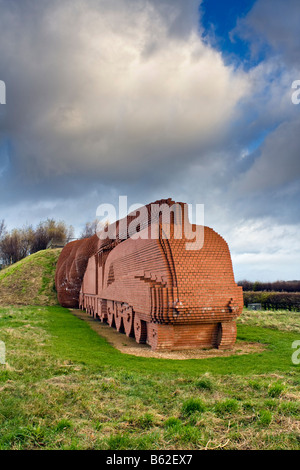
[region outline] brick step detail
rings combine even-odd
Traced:
[[[165,325],[150,323],[147,324],[147,342],[153,350],[172,350],[195,349],[213,348],[224,349],[229,349],[233,347],[236,339],[236,323],[232,321],[230,322],[203,324],[173,325]]]

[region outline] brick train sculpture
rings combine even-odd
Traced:
[[[85,309],[90,314],[129,336],[134,337],[138,343],[147,343],[154,350],[175,350],[201,348],[211,348],[228,349],[234,345],[236,338],[236,319],[243,309],[243,299],[242,288],[235,283],[230,254],[228,246],[224,239],[209,227],[202,227],[203,243],[201,249],[187,249],[186,225],[193,232],[199,227],[181,218],[178,224],[178,208],[184,209],[186,205],[169,200],[160,200],[146,206],[146,216],[141,220],[137,229],[138,236],[131,236],[129,226],[137,218],[136,214],[130,214],[125,218],[110,225],[111,233],[115,233],[114,237],[100,238],[96,235],[88,239],[79,240],[66,245],[59,257],[55,279],[59,303],[64,307]],[[160,210],[163,205],[169,207],[172,216],[168,223],[164,222]]]

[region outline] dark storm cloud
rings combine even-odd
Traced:
[[[23,3],[2,0],[0,26],[2,40],[0,46],[0,65],[8,90],[7,116],[4,120],[4,130],[11,141],[10,168],[3,182],[13,187],[11,202],[21,198],[36,200],[38,194],[42,198],[77,196],[82,187],[88,188],[112,184],[123,186],[125,180],[130,186],[135,180],[152,181],[158,185],[169,175],[180,171],[188,162],[205,155],[206,149],[215,146],[234,114],[235,106],[247,88],[243,77],[224,66],[220,54],[202,43],[197,33],[198,27],[197,2],[190,2],[188,8],[179,1],[125,2],[119,0],[107,1],[51,1],[39,3],[29,0]]]
[[[300,126],[300,117],[294,121],[282,123],[275,131],[268,135],[265,141],[262,145],[259,157],[255,159],[253,164],[240,183],[242,184],[244,193],[248,193],[252,191],[259,191],[271,188],[276,191],[278,188],[283,187],[287,184],[300,180],[300,136],[299,132]]]
[[[248,111],[252,109],[254,118],[248,127],[267,131],[266,136],[255,151],[246,151],[243,160],[236,168],[240,169],[239,176],[234,182],[232,186],[236,206],[243,207],[249,217],[265,217],[271,214],[278,223],[299,223],[300,217],[298,206],[300,191],[300,139],[299,135],[300,117],[300,106],[295,106],[291,100],[293,81],[300,77],[299,55],[300,47],[300,37],[298,33],[300,14],[299,2],[292,0],[284,2],[277,0],[258,0],[246,17],[239,21],[235,33],[250,41],[253,51],[259,54],[262,48],[265,52],[265,59],[253,70],[248,73],[254,83],[252,102]],[[246,120],[249,114],[245,113]]]
[[[247,40],[252,44],[252,49],[254,54],[267,44],[272,49],[271,53],[280,54],[281,58],[290,66],[294,66],[300,62],[300,37],[299,32],[300,12],[298,0],[257,0],[249,14],[244,18],[239,20],[235,33]]]

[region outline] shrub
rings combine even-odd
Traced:
[[[278,292],[257,292],[249,291],[243,293],[244,297],[244,304],[246,307],[251,303],[261,303],[263,309],[272,309],[276,310],[280,309],[293,310],[300,311],[300,292],[296,293]]]

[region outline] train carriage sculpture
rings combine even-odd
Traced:
[[[242,311],[243,303],[242,288],[235,284],[229,248],[224,239],[209,227],[203,227],[203,246],[199,249],[186,249],[187,240],[182,221],[179,225],[174,217],[168,224],[163,222],[159,208],[155,214],[151,208],[166,205],[183,209],[185,205],[168,199],[148,205],[145,220],[140,224],[138,235],[132,238],[127,231],[125,238],[121,232],[121,221],[116,222],[114,226],[116,237],[101,240],[96,235],[89,242],[89,249],[85,255],[84,245],[88,240],[80,241],[69,263],[69,272],[73,271],[73,278],[68,277],[66,262],[69,255],[64,256],[64,250],[70,255],[70,247],[65,247],[59,260],[57,275],[57,287],[59,300],[62,305],[82,308],[95,317],[115,328],[120,332],[135,338],[138,343],[147,343],[155,350],[174,350],[200,348],[214,348],[227,349],[232,347],[236,339],[236,319]],[[126,219],[126,228],[136,216],[130,214]],[[190,224],[190,230],[195,231],[197,226]],[[158,236],[153,237],[153,225]]]

